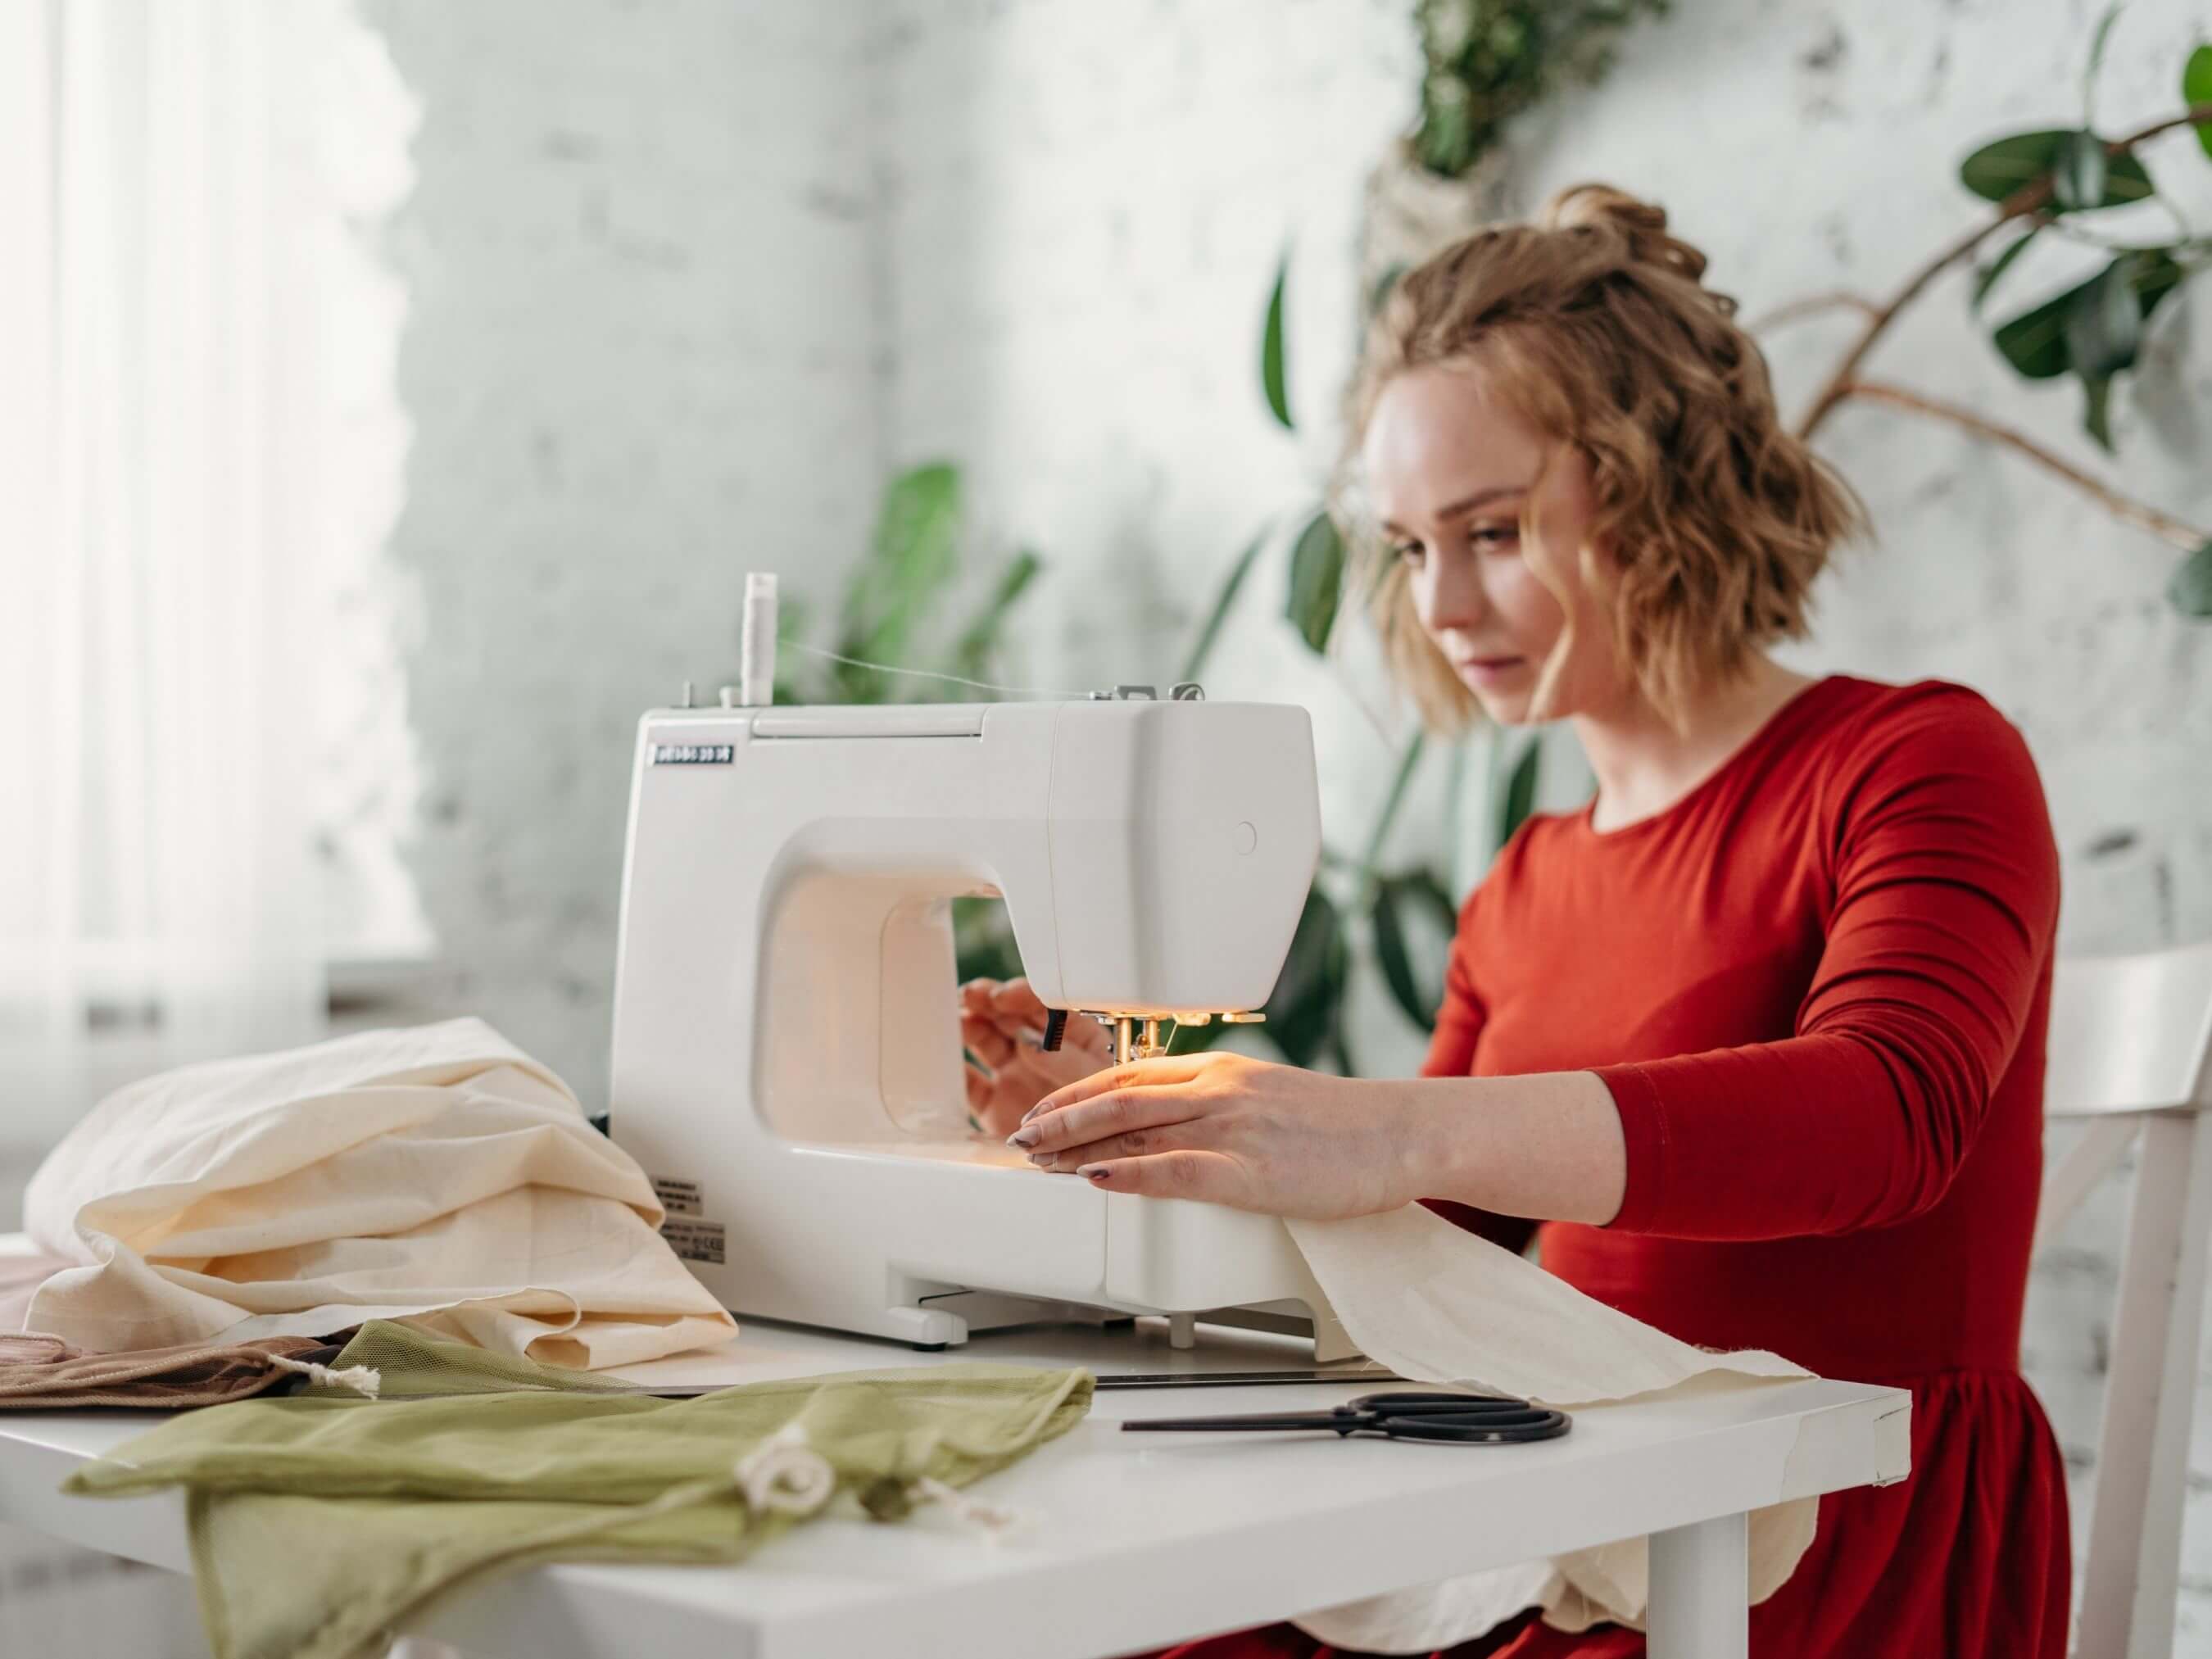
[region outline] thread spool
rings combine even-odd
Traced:
[[[739,702],[745,707],[765,707],[773,703],[778,623],[777,576],[772,573],[748,572],[744,583],[741,644]]]

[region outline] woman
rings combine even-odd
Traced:
[[[1419,1081],[1351,1081],[1222,1053],[1156,1060],[1083,1076],[1097,1054],[1042,1055],[1018,1037],[1042,1012],[1022,985],[967,987],[963,1032],[981,1060],[970,1102],[1041,1165],[1115,1191],[1178,1195],[1296,1217],[1358,1215],[1418,1200],[1514,1249],[1540,1228],[1542,1265],[1596,1297],[1699,1346],[1771,1348],[1824,1375],[1910,1386],[1915,1397],[1911,1481],[1824,1498],[1817,1539],[1789,1583],[1752,1613],[1753,1650],[1765,1656],[2064,1655],[2069,1590],[2061,1460],[2015,1358],[2040,1165],[2040,1089],[2058,882],[2040,785],[2018,734],[1977,695],[1955,686],[1800,677],[1765,653],[1803,631],[1809,586],[1858,514],[1849,492],[1778,423],[1762,358],[1658,209],[1588,185],[1554,201],[1540,225],[1481,232],[1403,278],[1376,325],[1352,407],[1352,441],[1383,556],[1376,616],[1395,670],[1434,725],[1570,720],[1598,778],[1589,807],[1527,823],[1462,912],[1432,1048]],[[1642,1638],[1613,1626],[1570,1637],[1525,1619],[1454,1651],[1526,1658],[1641,1654]],[[1196,1644],[1189,1656],[1317,1655],[1326,1648],[1287,1626]]]

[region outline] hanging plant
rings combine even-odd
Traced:
[[[1640,19],[1665,15],[1668,0],[1416,0],[1414,20],[1423,53],[1423,70],[1413,127],[1379,161],[1366,184],[1359,269],[1362,287],[1371,301],[1392,277],[1489,222],[1510,216],[1509,130],[1511,120],[1564,87],[1595,85],[1610,69],[1623,32]]]

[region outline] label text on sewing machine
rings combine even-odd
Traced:
[[[655,1175],[651,1179],[655,1192],[667,1212],[672,1215],[696,1217],[702,1213],[701,1193],[698,1182]]]
[[[663,1224],[660,1232],[677,1256],[684,1260],[720,1265],[726,1264],[726,1231],[723,1224],[691,1220],[670,1219]]]
[[[733,763],[734,744],[656,744],[650,746],[650,762],[653,764],[730,764]]]

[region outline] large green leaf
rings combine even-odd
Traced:
[[[2197,618],[2212,618],[2212,540],[2206,541],[2184,559],[2169,583],[2167,592],[2170,601],[2183,614]]]
[[[1457,913],[1443,885],[1431,872],[1423,870],[1391,876],[1377,884],[1370,916],[1378,967],[1394,999],[1408,1018],[1425,1030],[1431,1030],[1443,994],[1441,986],[1424,984],[1414,965],[1408,933],[1408,920],[1425,921],[1439,933],[1445,951],[1456,930]]]
[[[894,478],[887,488],[878,515],[870,556],[856,574],[847,594],[841,652],[873,662],[898,665],[921,620],[953,574],[961,511],[961,478],[957,468],[941,463],[921,465]]]
[[[1290,590],[1285,612],[1310,647],[1316,653],[1325,652],[1340,607],[1346,552],[1329,514],[1324,509],[1315,514],[1301,532],[1292,549]]]
[[[1336,906],[1317,885],[1310,890],[1275,988],[1263,1008],[1267,1022],[1261,1029],[1292,1065],[1307,1066],[1336,1043],[1349,963],[1342,918]]]
[[[2143,314],[2125,265],[2117,261],[2087,284],[2068,313],[2065,338],[2069,357],[2076,371],[2087,375],[2110,375],[2133,364],[2142,331]]]
[[[2085,432],[2108,453],[2115,453],[2110,427],[2110,403],[2112,386],[2112,376],[2085,374],[2081,377],[2084,396],[2082,422]]]
[[[2064,329],[2067,354],[2086,391],[2084,427],[2093,440],[2109,453],[2113,447],[2108,422],[2112,376],[2134,364],[2142,330],[2143,314],[2124,264],[2117,261],[2086,287],[2068,311]]]
[[[1506,789],[1501,800],[1497,827],[1498,845],[1502,848],[1532,814],[1540,775],[1541,740],[1531,740],[1512,769]]]
[[[1425,733],[1417,730],[1406,745],[1381,810],[1370,830],[1360,867],[1363,880],[1374,880],[1386,842],[1425,748]]]
[[[1960,163],[1960,178],[1967,189],[1988,200],[2002,204],[2022,187],[2056,173],[2064,151],[2075,143],[2076,129],[2060,129],[2014,134],[1996,141],[1973,152]],[[2154,193],[2154,186],[2141,162],[2131,153],[2106,156],[2101,189],[2089,206],[2109,207],[2142,200]]]
[[[1267,541],[1271,526],[1263,526],[1238,556],[1218,593],[1205,621],[1184,662],[1179,678],[1184,681],[1198,680],[1248,574]]]
[[[2069,326],[2077,307],[2100,309],[2109,304],[2117,309],[2118,301],[2109,289],[2098,289],[2118,271],[2124,272],[2124,292],[2132,294],[2140,323],[2185,275],[2182,266],[2165,249],[2149,249],[2121,253],[2097,275],[2000,325],[1992,337],[1997,349],[2017,372],[2027,379],[2052,379],[2075,368],[2069,349]]]
[[[2185,103],[2191,109],[2212,106],[2212,45],[2204,45],[2195,49],[2185,62],[2182,84],[2182,94]],[[2192,130],[2208,156],[2212,156],[2212,121],[2197,124]]]
[[[1970,308],[1978,311],[2006,271],[2035,238],[2041,228],[2041,222],[2031,222],[2027,231],[2012,241],[1991,264],[1978,271],[1970,301]]]
[[[1043,567],[1042,558],[1031,550],[1021,549],[1001,573],[987,603],[962,632],[953,649],[952,672],[973,679],[981,678],[992,665],[999,647],[1000,635],[1010,612]]]
[[[1261,380],[1266,399],[1277,421],[1286,429],[1295,429],[1288,402],[1285,355],[1285,296],[1288,261],[1287,250],[1278,264],[1266,313],[1261,348]]]
[[[2093,132],[2085,131],[2070,133],[2058,149],[2052,175],[2054,204],[2061,210],[2081,210],[2101,206],[2108,170],[2105,143]]]

